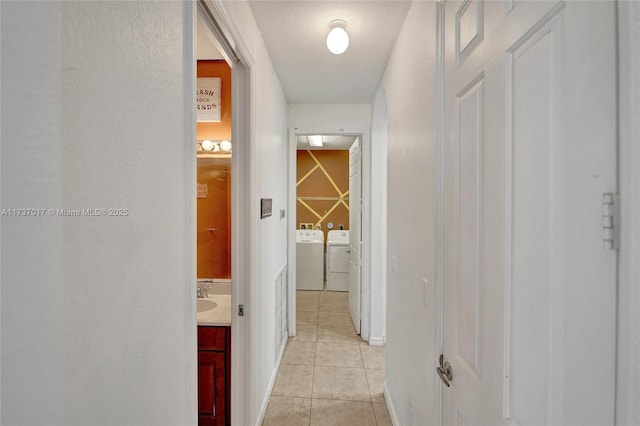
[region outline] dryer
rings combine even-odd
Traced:
[[[328,232],[327,241],[326,279],[327,285],[327,290],[336,291],[348,291],[349,268],[350,262],[349,239],[349,230],[333,230]]]

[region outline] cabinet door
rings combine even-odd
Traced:
[[[225,394],[225,352],[216,352],[200,351],[198,354],[198,399],[199,425],[226,425]]]

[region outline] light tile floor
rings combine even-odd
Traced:
[[[370,346],[357,335],[348,312],[348,294],[344,292],[297,291],[297,335],[288,341],[262,426],[314,426],[318,425],[345,426],[361,425],[366,426],[391,426],[391,422],[382,392],[385,378],[386,360],[384,347]]]

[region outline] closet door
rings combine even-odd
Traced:
[[[616,66],[615,1],[489,1],[448,1],[444,4],[445,152],[445,201],[443,362],[439,372],[451,387],[443,386],[443,425],[601,425],[614,423],[616,251],[603,246],[603,194],[616,192]]]

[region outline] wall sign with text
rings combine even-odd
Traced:
[[[197,78],[197,89],[196,93],[197,99],[197,122],[221,122],[221,78],[217,77],[213,78]]]

